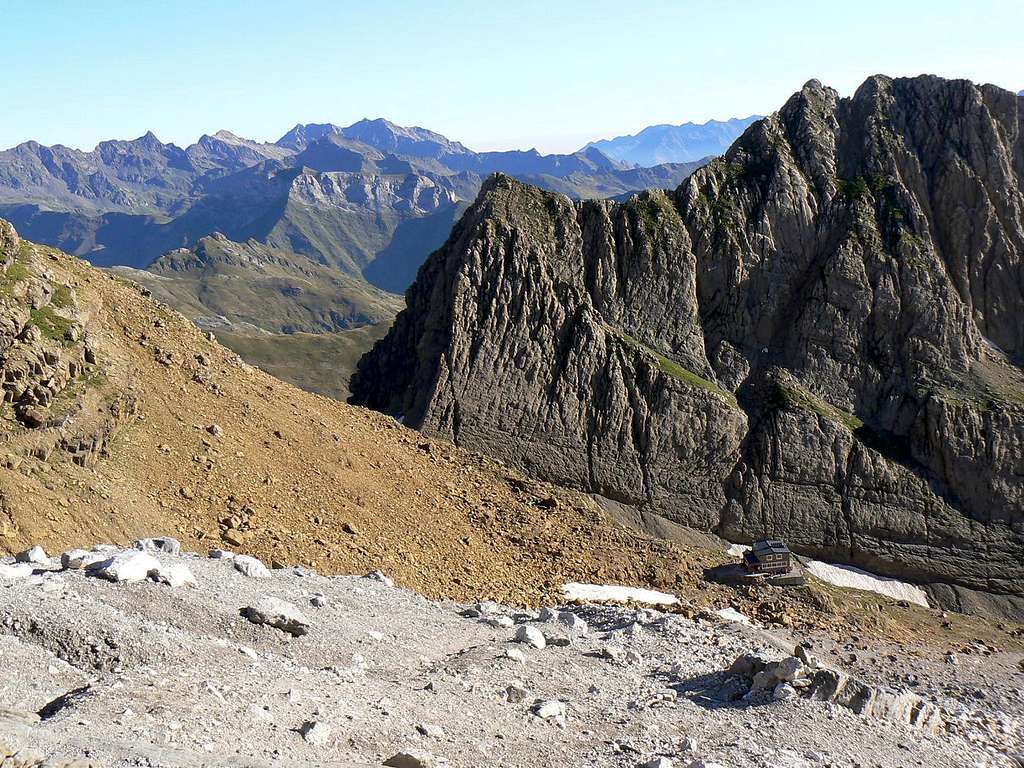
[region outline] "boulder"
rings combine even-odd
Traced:
[[[436,768],[439,764],[437,759],[429,753],[416,750],[410,750],[396,753],[382,764],[388,768]]]
[[[525,701],[530,695],[530,690],[520,683],[512,683],[507,686],[504,691],[504,700],[510,703],[519,703]]]
[[[566,704],[561,701],[553,699],[537,701],[532,710],[533,714],[539,718],[544,719],[564,719],[567,711]]]
[[[325,723],[318,721],[308,721],[300,727],[300,733],[305,741],[310,744],[316,746],[325,746],[329,743],[332,732],[331,727]]]
[[[250,578],[270,578],[271,574],[269,569],[258,559],[254,557],[246,555],[238,555],[233,558],[233,563],[235,570]]]
[[[192,586],[197,586],[197,581],[189,568],[184,563],[174,563],[172,564],[161,564],[159,568],[154,575],[155,580],[173,587]]]
[[[308,633],[310,624],[309,620],[297,606],[280,599],[272,597],[265,597],[253,605],[243,608],[241,614],[255,624],[265,624],[281,630],[293,636],[301,636]]]
[[[930,732],[938,732],[943,724],[941,713],[935,706],[910,691],[891,691],[870,686],[838,670],[823,668],[815,672],[804,694],[813,700],[828,701],[845,707],[858,714],[901,723]]]
[[[53,563],[51,559],[40,545],[36,545],[15,555],[16,562],[21,563],[25,563],[41,567],[51,567]]]
[[[161,565],[158,560],[148,553],[137,550],[126,550],[117,553],[110,557],[93,563],[87,566],[86,570],[89,575],[106,579],[118,583],[127,583],[144,581],[150,574],[159,572]]]
[[[547,644],[544,634],[535,627],[529,626],[520,626],[516,632],[514,638],[516,642],[522,643],[538,649],[544,649]]]
[[[31,577],[35,568],[31,565],[26,563],[16,563],[14,564],[0,563],[0,579],[7,580],[13,580]]]
[[[101,553],[93,551],[88,551],[81,549],[72,549],[62,554],[60,559],[61,567],[65,570],[81,570],[95,563],[106,559],[105,555]]]
[[[575,635],[586,636],[589,629],[587,622],[575,613],[568,611],[564,611],[559,614],[559,621],[569,628],[570,632]]]
[[[180,555],[181,545],[177,539],[170,537],[155,537],[137,540],[134,545],[136,549],[149,552],[160,552],[172,555]]]

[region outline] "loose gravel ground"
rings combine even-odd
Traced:
[[[162,564],[184,563],[196,577],[197,587],[172,587],[150,581],[118,585],[71,570],[0,581],[0,742],[62,758],[86,758],[100,766],[380,765],[397,752],[421,751],[450,766],[638,766],[664,755],[683,767],[700,760],[725,766],[1015,766],[1008,754],[1024,748],[1021,655],[980,649],[949,662],[915,657],[897,647],[813,640],[822,659],[872,682],[908,686],[956,716],[950,729],[933,734],[854,714],[844,707],[799,698],[753,705],[715,700],[725,670],[739,654],[753,651],[781,659],[799,638],[750,627],[627,607],[577,606],[570,609],[590,627],[584,636],[557,620],[540,621],[536,612],[491,606],[476,618],[472,606],[435,601],[366,577],[323,577],[304,569],[275,569],[269,578],[247,578],[227,560],[155,553]],[[308,634],[296,637],[270,626],[252,624],[241,610],[269,596],[289,602],[308,618]],[[549,640],[544,650],[511,641],[519,626],[536,626]],[[564,723],[531,713],[543,700],[565,703]],[[511,647],[525,655],[525,664],[505,654]],[[621,649],[618,660],[606,659],[608,647]]]

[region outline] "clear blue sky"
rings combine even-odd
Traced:
[[[134,138],[149,130],[182,146],[221,128],[255,139],[274,140],[297,122],[350,123],[367,115],[434,129],[477,149],[537,147],[543,151],[570,151],[593,139],[633,132],[652,123],[695,121],[771,112],[812,76],[848,95],[869,74],[913,75],[925,72],[1024,89],[1024,11],[1019,0],[855,0],[617,2],[556,0],[495,2],[271,2],[228,0],[160,2],[8,0],[0,4],[1,148],[29,139],[90,149],[102,138]]]

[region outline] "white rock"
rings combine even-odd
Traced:
[[[180,542],[176,539],[172,537],[154,537],[137,540],[134,545],[136,549],[149,552],[160,552],[173,555],[180,555],[181,547]]]
[[[105,559],[91,564],[86,569],[90,575],[107,579],[114,582],[121,583],[139,582],[145,580],[151,572],[158,572],[161,566],[158,560],[148,553],[136,550],[125,550]]]
[[[418,723],[415,727],[420,734],[432,739],[443,739],[445,735],[444,729],[439,725],[424,723]]]
[[[582,636],[587,635],[589,628],[587,623],[583,618],[572,612],[565,611],[559,614],[559,621],[568,627],[571,633]]]
[[[380,582],[381,583],[388,587],[394,587],[394,583],[392,579],[385,575],[382,571],[375,570],[366,574],[364,578]]]
[[[269,570],[260,560],[254,557],[246,555],[238,555],[233,558],[233,564],[235,569],[244,575],[251,578],[268,578],[272,575]]]
[[[505,701],[512,703],[518,703],[524,701],[529,697],[530,693],[529,689],[519,683],[512,683],[507,686],[503,692]]]
[[[790,656],[780,661],[768,665],[767,669],[774,674],[780,681],[790,682],[801,676],[803,669],[803,664],[801,660],[795,656]]]
[[[0,563],[0,579],[11,580],[26,578],[32,576],[34,568],[31,564],[24,563],[8,564],[4,563]]]
[[[215,548],[209,550],[208,555],[209,559],[225,560],[234,559],[235,555],[233,552],[226,550]]]
[[[542,719],[564,718],[566,714],[566,704],[560,701],[551,699],[537,702],[533,708],[533,713],[538,717]]]
[[[25,563],[43,567],[48,567],[52,566],[52,561],[41,546],[37,545],[19,553],[15,557],[16,563]]]
[[[321,608],[327,606],[327,599],[323,594],[313,595],[310,602],[313,607]]]
[[[802,645],[799,645],[795,647],[794,656],[800,660],[806,667],[812,670],[820,668],[821,665],[819,660],[815,655],[811,653],[809,649]]]
[[[773,699],[781,701],[789,700],[795,697],[797,693],[794,687],[788,683],[782,682],[776,686],[773,692]]]
[[[77,549],[73,549],[62,554],[60,559],[62,568],[66,570],[78,570],[86,568],[94,563],[104,560],[106,556],[101,553]]]
[[[485,617],[500,612],[500,607],[498,603],[492,600],[484,600],[475,604],[472,610],[479,617]]]
[[[308,721],[300,728],[300,732],[306,742],[315,746],[324,746],[329,743],[332,731],[331,727],[325,723],[317,721]]]
[[[624,660],[625,652],[621,647],[613,645],[603,646],[601,650],[601,656],[609,660],[617,662]]]
[[[252,622],[256,624],[267,624],[294,636],[301,636],[308,633],[310,622],[297,606],[280,599],[272,597],[265,597],[255,604],[242,609],[242,614]]]
[[[538,649],[544,649],[547,643],[542,632],[535,627],[529,626],[520,626],[517,631],[514,638],[516,642],[522,643]]]
[[[188,585],[193,586],[197,586],[197,582],[194,576],[188,567],[182,563],[175,563],[173,564],[161,564],[155,575],[155,579],[159,582],[166,584],[172,587],[180,587]]]
[[[522,650],[514,647],[508,647],[505,651],[505,657],[521,664],[525,664],[527,660],[526,656]]]

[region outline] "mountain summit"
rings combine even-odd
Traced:
[[[591,142],[583,149],[596,148],[612,159],[645,167],[666,163],[692,162],[724,153],[746,128],[762,116],[753,115],[745,118],[734,118],[724,121],[712,120],[702,124],[686,123],[679,125],[665,124],[650,126],[635,134]]]
[[[574,202],[501,176],[491,179],[441,248],[423,266],[390,333],[361,362],[351,384],[353,401],[403,417],[404,422],[548,478],[738,541],[780,535],[799,551],[928,585],[935,600],[963,610],[1024,617],[1019,565],[1024,554],[1024,185],[1024,102],[1008,90],[933,77],[871,77],[848,99],[812,80],[777,113],[750,126],[723,157],[694,173],[673,193],[647,192],[624,203]]]

